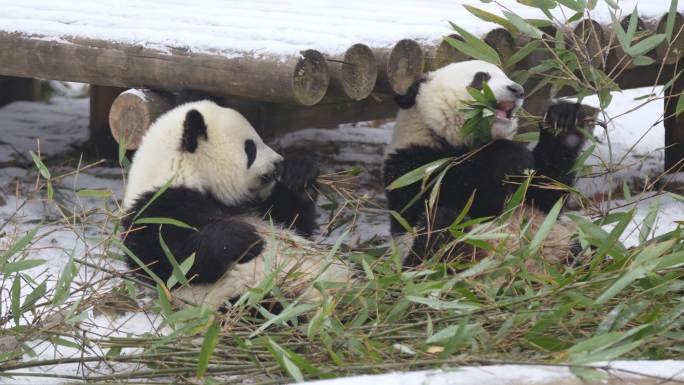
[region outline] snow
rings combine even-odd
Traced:
[[[547,384],[583,384],[570,371],[567,367],[558,366],[520,365],[490,365],[488,366],[471,366],[455,368],[450,370],[439,370],[360,376],[328,380],[304,382],[308,385],[405,385],[419,384],[440,385],[516,385]],[[610,373],[625,383],[630,384],[629,380],[642,379],[646,376],[652,376],[675,380],[684,380],[684,361],[616,361],[609,364],[612,369]],[[664,383],[652,379],[653,384]],[[620,372],[624,370],[629,372]]]
[[[410,0],[380,1],[350,0],[346,1],[274,0],[249,1],[231,0],[200,0],[189,2],[178,0],[131,0],[105,1],[72,0],[68,1],[36,0],[3,0],[0,10],[0,31],[25,33],[43,40],[66,41],[74,37],[106,40],[142,46],[168,52],[173,48],[205,53],[217,53],[228,56],[250,54],[297,55],[301,50],[316,49],[327,54],[339,54],[355,43],[363,43],[373,47],[391,46],[402,38],[412,38],[428,43],[435,43],[450,32],[449,20],[475,34],[483,34],[498,26],[480,20],[463,9],[462,4],[469,4],[501,15],[499,7],[495,3],[484,4],[476,0],[438,0],[432,1]],[[667,11],[670,0],[654,0],[639,2],[639,14],[646,18],[659,17]],[[539,10],[511,1],[504,1],[506,8],[526,18],[545,18]],[[603,24],[611,21],[605,1],[600,1],[591,17]],[[559,7],[551,11],[562,21],[573,15],[573,11]],[[622,10],[631,11],[639,0],[618,1]],[[684,11],[684,5],[680,2],[679,9]]]

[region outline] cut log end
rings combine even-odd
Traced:
[[[387,91],[403,95],[413,82],[419,79],[423,72],[423,64],[424,56],[423,51],[419,44],[414,40],[410,39],[403,39],[398,42],[389,50],[380,50],[378,53],[378,91],[383,92]]]
[[[122,93],[113,102],[109,115],[109,122],[111,131],[113,136],[119,144],[123,144],[127,150],[135,149],[139,146],[143,136],[152,123],[161,115],[172,108],[174,104],[173,96],[170,94],[145,90],[132,89]]]
[[[344,53],[343,62],[337,67],[341,69],[337,73],[332,75],[335,79],[339,81],[344,92],[347,96],[353,100],[362,100],[369,96],[375,85],[377,78],[377,65],[375,56],[370,48],[363,44],[354,44]]]
[[[328,88],[330,80],[329,72],[325,58],[321,53],[315,50],[307,50],[301,52],[301,56],[295,65],[292,82],[293,94],[299,103],[309,106],[318,103],[324,96]]]
[[[452,63],[468,60],[469,57],[456,49],[444,38],[440,43],[431,50],[431,52],[426,59],[426,67],[428,71],[433,71]],[[448,37],[459,40],[463,40],[458,34],[453,34]]]
[[[593,65],[599,67],[603,67],[608,53],[606,39],[603,28],[599,23],[593,20],[583,19],[575,28],[573,32],[577,40],[578,47],[577,47],[580,57],[584,57],[586,55]]]
[[[624,67],[630,69],[637,67],[633,62],[631,57],[623,49],[615,37],[608,58],[608,68],[614,68],[617,66]],[[646,25],[643,19],[639,18],[637,21],[636,33],[632,42],[633,45],[652,35],[653,33]],[[621,21],[621,25],[625,31],[627,30],[631,16],[626,16]],[[606,36],[609,36],[612,27],[606,27]],[[645,55],[655,58],[654,50]]]
[[[514,53],[516,49],[515,46],[515,39],[509,31],[503,28],[496,28],[486,34],[484,41],[497,51],[502,62],[506,62]]]
[[[670,44],[666,42],[659,45],[656,49],[657,58],[661,61],[667,64],[673,64],[679,60],[684,53],[684,18],[681,13],[677,13],[672,34],[672,40]],[[664,33],[666,28],[667,20],[667,15],[664,15],[659,21],[657,25],[657,33]]]

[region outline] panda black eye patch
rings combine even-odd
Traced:
[[[253,163],[255,160],[257,151],[256,146],[254,141],[250,139],[249,139],[244,142],[245,152],[247,156],[247,168],[250,168]]]
[[[470,87],[475,88],[479,90],[482,90],[484,82],[486,82],[490,80],[491,79],[491,75],[489,73],[485,72],[477,72],[474,76],[470,85]]]

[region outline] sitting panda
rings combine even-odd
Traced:
[[[330,266],[304,237],[315,230],[315,210],[317,167],[303,159],[285,159],[265,144],[247,120],[235,110],[221,107],[210,101],[199,101],[181,105],[163,115],[149,128],[132,160],[123,202],[124,209],[129,213],[121,222],[127,230],[123,244],[156,275],[165,281],[172,275],[173,267],[160,244],[162,238],[179,264],[194,253],[194,263],[187,274],[191,284],[174,290],[174,297],[181,303],[201,304],[215,309],[260,283],[270,273],[275,271],[284,291],[289,289],[293,295],[303,294],[306,300],[315,300],[318,292],[299,293],[314,279],[345,282],[348,277],[346,267],[337,261]],[[157,218],[171,218],[192,227],[153,223]],[[127,262],[132,269],[141,269],[130,255]],[[146,219],[148,224],[135,223]]]
[[[579,104],[558,101],[550,107],[540,128],[539,142],[532,151],[523,143],[512,140],[517,128],[516,112],[522,105],[524,97],[523,87],[509,79],[501,69],[487,62],[474,60],[451,64],[435,71],[427,73],[410,87],[406,94],[397,96],[396,101],[400,108],[390,143],[386,149],[383,166],[383,174],[385,186],[412,170],[436,160],[472,153],[450,168],[441,181],[438,200],[432,217],[425,214],[427,195],[415,200],[421,190],[420,183],[386,191],[389,209],[398,212],[415,231],[407,232],[395,218],[391,218],[391,233],[405,256],[404,263],[406,267],[418,265],[438,246],[448,240],[448,236],[434,234],[432,229],[443,229],[453,222],[475,192],[474,201],[468,213],[469,218],[493,217],[501,215],[507,200],[519,185],[504,182],[511,177],[524,175],[527,170],[536,170],[536,174],[572,186],[575,176],[571,170],[584,143],[584,137],[576,126],[581,121]],[[482,89],[485,82],[492,89],[498,103],[491,130],[491,142],[477,143],[472,135],[464,137],[460,131],[465,121],[463,114],[464,101],[473,100],[466,88]],[[508,223],[510,234],[518,232],[527,225],[533,234],[537,230],[554,204],[567,193],[563,190],[540,188],[534,180],[526,195],[526,203],[510,217]],[[573,229],[556,222],[542,246],[541,253],[547,260],[566,260],[578,251],[576,242],[572,240]],[[462,259],[464,252],[481,259],[482,252],[462,244],[456,250]],[[518,244],[507,244],[506,248],[515,250]],[[431,228],[421,235],[417,230]],[[515,242],[517,236],[511,236],[511,242]]]

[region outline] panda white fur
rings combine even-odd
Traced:
[[[195,253],[194,263],[187,275],[192,284],[173,291],[180,303],[187,302],[216,308],[257,285],[269,274],[274,272],[284,291],[294,296],[302,294],[305,300],[315,300],[318,294],[309,288],[305,294],[301,292],[315,279],[346,282],[349,271],[338,260],[331,264],[302,235],[310,235],[315,226],[314,214],[316,191],[314,186],[319,170],[307,159],[285,159],[265,144],[247,120],[235,110],[221,107],[208,100],[181,105],[161,116],[146,133],[132,161],[123,202],[124,209],[129,213],[122,222],[126,230],[124,244],[156,275],[163,280],[168,279],[174,269],[161,248],[160,234],[179,263]],[[190,229],[173,225],[141,224],[134,222],[145,218],[172,218],[195,228]],[[127,262],[132,269],[141,269],[130,256]],[[165,190],[153,199],[166,186]]]
[[[573,184],[575,176],[571,169],[584,143],[584,138],[576,128],[580,112],[579,105],[565,102],[557,102],[551,106],[540,128],[540,140],[532,151],[522,143],[511,140],[518,129],[516,114],[524,99],[523,87],[509,79],[501,69],[489,63],[475,60],[455,63],[426,74],[411,86],[406,94],[397,96],[396,101],[400,108],[391,142],[386,149],[383,168],[385,186],[410,171],[435,160],[473,153],[448,171],[442,180],[436,209],[432,215],[425,214],[427,196],[415,200],[421,189],[420,183],[386,191],[389,209],[398,211],[415,232],[408,232],[392,217],[391,233],[406,256],[404,262],[406,267],[418,265],[449,238],[442,233],[438,236],[432,231],[446,228],[465,206],[471,194],[475,192],[474,202],[468,213],[469,218],[496,217],[502,213],[505,203],[518,185],[504,182],[523,176],[525,171],[534,169],[538,175],[569,185]],[[559,199],[565,196],[566,191],[541,188],[537,185],[529,187],[525,203],[510,219],[507,225],[511,235],[508,240],[493,242],[510,250],[517,249],[517,234],[528,224],[532,235],[538,229],[548,212]],[[463,137],[461,130],[465,120],[460,110],[467,106],[463,102],[473,100],[466,88],[471,87],[481,89],[485,81],[492,90],[498,103],[491,131],[491,142],[474,144],[472,137]],[[576,243],[572,240],[573,230],[557,222],[542,246],[541,253],[548,261],[567,260],[578,251]],[[462,245],[454,251],[462,256],[466,254],[482,257],[476,250]]]

